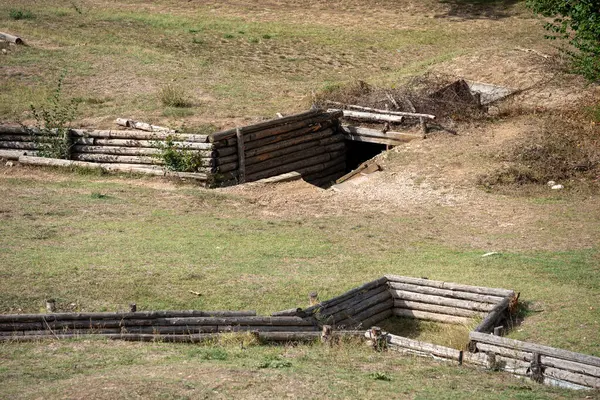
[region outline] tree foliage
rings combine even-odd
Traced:
[[[565,50],[572,59],[574,71],[593,81],[600,81],[600,0],[527,0],[527,5],[535,12],[547,17],[552,17],[553,21],[545,24],[545,28],[551,33],[545,37],[552,39],[562,38],[567,40],[576,50],[569,49]]]

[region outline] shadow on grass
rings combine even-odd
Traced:
[[[448,4],[450,8],[448,9],[447,13],[436,15],[436,18],[450,18],[450,17],[466,19],[498,19],[507,18],[513,15],[514,11],[512,7],[521,1],[515,0],[440,0],[441,3]]]

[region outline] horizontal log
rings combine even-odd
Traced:
[[[381,138],[366,136],[355,135],[349,134],[344,134],[346,140],[360,142],[379,144],[391,146],[398,146],[406,143],[406,140],[401,140]]]
[[[405,117],[402,116],[381,114],[368,112],[345,110],[333,109],[329,109],[326,111],[330,112],[343,111],[343,118],[354,119],[372,122],[384,122],[401,123]]]
[[[296,144],[292,144],[286,147],[284,146],[279,147],[280,143],[276,144],[279,146],[265,146],[266,147],[271,147],[273,150],[256,155],[250,155],[246,151],[246,159],[247,165],[263,162],[271,159],[317,147],[322,147],[343,141],[343,136],[341,135],[335,138],[336,140],[332,142],[331,137],[333,132],[330,128],[319,132],[314,135],[302,137],[303,140]],[[264,150],[264,148],[260,148],[260,150]]]
[[[37,153],[36,151],[24,150],[6,150],[0,149],[0,158],[2,158],[10,160],[18,160],[21,156],[25,155],[29,155],[33,156]]]
[[[349,108],[359,110],[372,112],[377,113],[409,117],[417,118],[436,119],[435,115],[412,112],[406,112],[385,110],[355,105],[351,105],[333,101],[327,101],[327,103],[344,108]]]
[[[330,127],[334,125],[333,121],[342,114],[340,112],[336,115],[327,113],[290,125],[281,126],[265,130],[252,133],[244,136],[245,140],[245,146],[246,150],[256,149],[266,145],[317,132]],[[224,142],[219,142],[218,146],[223,147],[223,144],[230,146],[234,146],[238,143],[236,139],[229,139]]]
[[[381,301],[385,300],[392,297],[387,289],[384,285],[358,293],[353,296],[332,306],[320,308],[316,313],[322,317],[329,317],[347,311],[351,311],[365,302],[370,300],[370,303],[364,306],[361,310]],[[338,315],[337,319],[344,318],[344,316]],[[374,300],[375,303],[371,304]]]
[[[103,163],[119,163],[123,164],[131,163],[140,164],[159,165],[163,165],[164,161],[157,157],[135,156],[122,156],[112,155],[98,154],[76,153],[72,153],[72,159],[78,161],[83,161]]]
[[[594,376],[600,378],[600,367],[560,359],[548,356],[542,355],[541,354],[540,359],[543,366],[548,366],[573,372]],[[532,358],[532,352],[527,352],[510,348],[477,342],[476,347],[478,351],[497,354],[509,358],[518,359],[516,360],[531,362]]]
[[[363,327],[370,327],[374,326],[382,321],[387,319],[393,316],[393,313],[391,309],[387,309],[385,310],[373,315],[370,317],[366,319],[362,320],[361,325]]]
[[[493,304],[497,304],[506,300],[506,298],[498,296],[486,295],[467,292],[451,289],[443,289],[420,285],[396,282],[390,282],[389,285],[392,289],[398,290],[424,294],[447,297],[451,298],[469,300],[473,301]]]
[[[415,134],[398,132],[388,131],[384,133],[381,131],[365,128],[346,125],[343,125],[340,127],[343,134],[349,136],[360,136],[376,138],[387,139],[400,142],[409,142],[418,139],[422,139],[422,134],[417,135]]]
[[[303,175],[303,179],[309,182],[316,179],[320,179],[331,175],[343,173],[346,169],[346,164],[343,159],[340,163],[333,165],[329,167],[316,172]]]
[[[543,372],[544,376],[548,376],[552,378],[562,380],[584,386],[596,389],[600,389],[600,378],[587,375],[584,375],[551,367],[547,367]]]
[[[350,298],[359,293],[367,291],[386,284],[387,282],[386,278],[383,277],[378,279],[368,282],[362,285],[352,289],[340,295],[330,299],[323,301],[316,305],[307,308],[303,311],[307,314],[310,314],[315,312],[319,309],[327,307],[332,307]]]
[[[316,165],[323,164],[345,154],[345,150],[331,152],[318,155],[273,168],[246,175],[246,181],[252,181],[288,172],[297,171],[304,175],[303,169]]]
[[[475,311],[461,308],[452,307],[436,305],[432,304],[406,300],[398,299],[394,299],[394,307],[399,308],[421,311],[433,312],[433,313],[450,315],[473,318],[474,317],[480,317],[482,318],[488,315],[484,312]]]
[[[462,317],[444,314],[440,314],[431,312],[414,310],[412,309],[394,308],[393,311],[394,315],[400,317],[404,317],[417,319],[452,324],[456,324],[467,325],[472,323],[472,319],[466,317]]]
[[[147,140],[153,140],[151,141],[171,139],[178,141],[185,141],[190,142],[205,143],[207,139],[207,135],[184,134],[178,133],[174,134],[161,132],[145,132],[137,130],[98,130],[76,129],[70,129],[69,131],[73,136],[78,137],[114,139]]]
[[[378,303],[355,314],[350,316],[346,319],[338,321],[336,324],[338,327],[342,326],[346,328],[351,327],[368,329],[371,326],[364,325],[363,321],[370,319],[374,315],[376,315],[382,312],[391,310],[393,306],[393,299],[389,299]]]
[[[159,132],[168,133],[172,134],[177,132],[174,130],[169,128],[153,125],[147,123],[124,118],[117,118],[114,122],[118,125],[135,129],[140,130],[152,132]]]
[[[363,311],[383,302],[390,300],[393,302],[391,296],[387,290],[379,292],[380,293],[374,292],[378,289],[374,289],[369,295],[359,296],[353,298],[357,300],[350,303],[341,303],[331,309],[337,308],[341,305],[348,304],[334,313],[330,313],[327,317],[332,319],[332,324],[342,320],[353,317]]]
[[[494,308],[474,330],[474,331],[479,332],[492,332],[495,326],[497,326],[498,321],[502,319],[508,312],[508,307],[513,298],[507,297],[493,307]]]
[[[8,314],[0,315],[0,323],[9,322],[23,322],[75,320],[106,319],[141,319],[164,318],[210,317],[249,317],[256,316],[256,311],[252,310],[233,311],[219,310],[210,311],[200,310],[164,310],[160,311],[147,311],[125,312],[97,312],[75,313],[28,314]]]
[[[38,147],[37,143],[33,142],[29,142],[9,141],[0,141],[0,148],[5,149],[15,149],[34,150],[38,148]]]
[[[248,158],[255,158],[283,150],[284,149],[295,148],[299,148],[299,146],[309,147],[308,144],[316,145],[316,142],[332,136],[335,134],[334,129],[330,128],[322,128],[316,131],[308,132],[299,136],[296,136],[286,140],[281,140],[245,151]],[[343,140],[343,135],[340,135],[338,141]],[[332,142],[325,142],[324,144],[328,144]],[[291,153],[298,150],[290,151]]]
[[[323,113],[323,110],[309,110],[309,111],[280,118],[270,120],[246,126],[239,128],[242,134],[246,134],[266,129],[294,123],[305,120]],[[215,133],[209,135],[210,142],[217,142],[235,137],[236,133],[236,129],[235,128]]]
[[[217,327],[219,332],[243,332],[247,331],[270,332],[276,332],[280,331],[291,332],[305,332],[321,330],[316,326],[302,326],[280,325],[267,326],[253,325],[221,325]]]
[[[272,177],[266,178],[256,181],[249,183],[250,184],[271,184],[289,182],[303,179],[300,173],[294,171],[289,173],[279,175]]]
[[[515,292],[511,290],[495,288],[481,287],[448,282],[419,278],[408,277],[393,275],[386,275],[386,278],[391,282],[395,282],[426,286],[452,290],[483,294],[502,297],[511,297],[515,295]]]
[[[25,43],[24,42],[20,37],[9,34],[8,33],[0,32],[0,40],[2,40],[19,45],[23,45]]]
[[[417,293],[401,291],[390,289],[392,296],[397,299],[415,301],[437,305],[460,308],[477,311],[490,311],[493,309],[494,305],[487,303],[483,303],[449,298],[440,296],[426,295]]]
[[[34,141],[34,137],[31,135],[18,135],[0,134],[0,142],[10,141],[25,142],[30,142]]]
[[[261,162],[253,163],[246,163],[246,170],[248,174],[251,174],[285,165],[292,164],[310,157],[316,156],[320,154],[326,154],[335,153],[341,151],[345,151],[345,144],[341,142],[339,143],[335,143],[324,146],[318,146],[288,154]]]
[[[271,316],[300,316],[304,315],[303,309],[299,308],[290,308],[292,309],[283,310],[272,313]]]
[[[75,152],[84,153],[101,154],[124,155],[148,156],[161,154],[160,150],[156,148],[143,148],[127,147],[105,146],[76,145],[75,145],[72,149]]]
[[[281,155],[279,151],[268,154],[264,154],[258,157],[254,157],[250,160],[246,159],[246,173],[250,174],[288,164],[313,156],[329,152],[333,152],[345,149],[345,144],[341,142],[339,142],[321,146],[317,145],[307,148],[303,148],[289,153],[285,151]],[[226,164],[221,164],[213,170],[215,172],[228,172],[237,169],[237,161]]]
[[[398,347],[428,353],[435,356],[458,361],[461,359],[461,351],[456,349],[434,344],[424,342],[391,334],[387,334],[387,342],[389,347]],[[371,335],[369,330],[366,335]]]
[[[125,139],[109,139],[86,137],[88,138],[80,137],[74,139],[73,143],[77,145],[109,146],[140,148],[158,148],[160,144],[165,144],[162,140],[147,140]],[[195,150],[201,150],[212,151],[213,147],[211,143],[204,143],[181,141],[173,141],[173,145],[176,149]]]
[[[544,356],[548,356],[569,361],[600,367],[600,358],[592,356],[551,347],[507,338],[478,332],[471,332],[469,335],[471,341],[492,344],[503,347],[507,347],[516,350],[531,352],[536,352]]]

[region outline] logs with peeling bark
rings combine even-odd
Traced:
[[[309,182],[320,181],[330,177],[335,178],[344,174],[346,168],[344,136],[337,131],[337,125],[341,112],[326,112],[322,110],[311,110],[304,113],[279,118],[247,126],[215,133],[209,136],[209,141],[214,146],[211,172],[214,176],[217,183],[231,178],[221,178],[221,174],[237,174],[239,179],[243,166],[244,180],[250,182],[295,171],[299,173]],[[243,138],[243,146],[238,145]],[[243,160],[242,166],[239,160]]]
[[[495,363],[501,369],[506,369],[503,364],[504,363],[513,364],[519,363],[523,366],[521,375],[529,376],[535,380],[572,388],[587,388],[600,389],[600,357],[596,357],[542,345],[535,344],[473,331],[469,336],[476,355],[485,358],[502,359],[503,363]],[[531,370],[537,371],[540,376],[532,376]]]

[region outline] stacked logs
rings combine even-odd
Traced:
[[[63,339],[84,336],[101,336],[115,339],[138,340],[145,341],[149,338],[182,341],[185,336],[193,341],[201,341],[226,332],[243,332],[247,331],[263,333],[265,339],[280,341],[297,337],[313,338],[319,329],[311,318],[303,318],[291,316],[271,317],[257,316],[254,311],[150,311],[144,312],[27,314],[13,315],[0,315],[0,341],[31,341],[49,338],[58,338]]]
[[[509,303],[515,296],[514,291],[503,289],[481,287],[451,283],[426,279],[387,275],[388,283],[393,302],[393,315],[453,324],[471,324],[475,320],[479,319],[483,320],[475,330],[481,332],[489,332],[495,328],[497,323],[507,315]]]
[[[35,151],[37,147],[33,137],[26,128],[18,126],[6,126],[0,125],[0,157],[8,159],[17,159],[22,155],[36,155],[37,152]]]
[[[322,110],[311,110],[306,112],[263,122],[239,128],[226,130],[209,135],[209,142],[213,145],[214,153],[212,171],[216,184],[227,184],[232,180],[243,182],[249,182],[294,171],[299,172],[306,181],[318,185],[334,180],[346,172],[344,136],[338,130],[338,118],[342,116],[340,112],[326,112]]]
[[[338,328],[349,329],[365,329],[379,322],[392,316],[393,300],[387,286],[387,278],[383,277],[382,278],[369,282],[359,287],[353,289],[341,295],[299,311],[300,315],[305,315],[313,317],[321,324],[332,325]]]
[[[470,361],[490,369],[505,370],[517,375],[526,376],[538,382],[578,389],[600,389],[600,358],[592,356],[569,351],[478,332],[470,332],[471,346],[476,353],[470,355]]]

